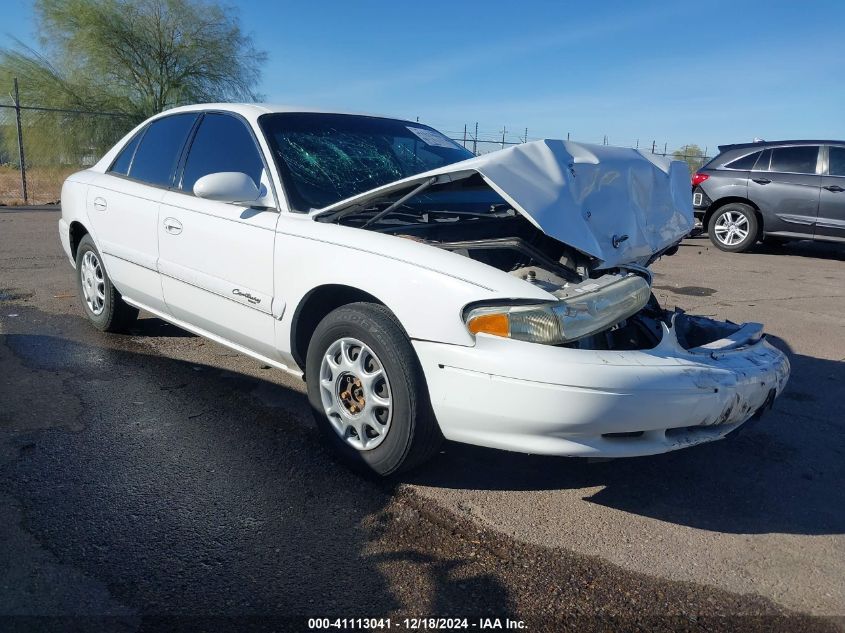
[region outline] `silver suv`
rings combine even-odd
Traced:
[[[694,212],[706,229],[714,245],[725,251],[738,252],[746,251],[759,240],[776,243],[799,239],[845,242],[845,141],[821,141],[795,140],[791,141],[763,142],[719,146],[720,153],[692,176]]]

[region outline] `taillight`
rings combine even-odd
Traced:
[[[708,174],[696,173],[692,176],[691,181],[692,187],[696,187],[708,179],[711,176]]]

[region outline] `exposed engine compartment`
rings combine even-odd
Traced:
[[[560,299],[574,294],[594,290],[630,270],[596,271],[591,267],[589,259],[565,245],[547,237],[520,216],[511,216],[488,221],[440,223],[433,227],[428,224],[406,226],[394,232],[397,236],[421,242],[477,260],[532,283]],[[735,324],[688,316],[679,310],[664,310],[653,295],[646,307],[635,315],[598,334],[564,345],[571,348],[599,350],[636,350],[651,349],[659,344],[663,336],[663,324],[674,327],[679,342],[687,349],[702,346],[730,335],[739,328]],[[460,239],[468,233],[478,236],[482,228],[497,236],[486,239]],[[637,269],[639,274],[650,275],[646,269]]]
[[[524,218],[508,210],[493,214],[488,218],[474,218],[470,221],[430,221],[434,218],[423,217],[414,222],[379,228],[380,232],[390,233],[403,238],[425,243],[481,262],[525,280],[560,298],[597,289],[607,282],[633,270],[646,277],[651,275],[647,269],[638,267],[610,270],[595,270],[590,259],[577,251],[545,235]],[[646,307],[633,316],[601,332],[563,346],[579,349],[604,350],[642,350],[656,348],[663,336],[663,325],[674,327],[679,342],[688,350],[727,337],[739,328],[736,324],[686,315],[680,310],[667,310],[661,307],[653,294]]]
[[[567,282],[579,281],[588,277],[591,269],[589,258],[560,242],[545,235],[524,218],[510,210],[487,218],[477,218],[470,221],[444,221],[405,225],[400,228],[381,229],[401,237],[418,241],[471,258],[508,273],[514,274],[532,282],[548,282],[559,286]]]
[[[633,273],[650,280],[651,273],[646,267],[633,265],[598,270],[596,260],[541,231],[523,215],[517,212],[476,176],[467,180],[432,187],[438,192],[467,193],[482,191],[487,198],[486,204],[436,204],[417,195],[410,195],[393,202],[376,202],[339,217],[327,217],[323,221],[334,221],[359,228],[390,234],[452,252],[483,263],[533,284],[562,300],[593,291]],[[673,327],[678,340],[686,348],[697,347],[720,339],[736,330],[738,326],[685,315],[681,312],[664,310],[652,294],[645,307],[632,316],[597,333],[562,345],[570,348],[600,350],[642,350],[657,347],[664,335],[664,327]],[[675,245],[654,256],[672,255],[678,249]]]

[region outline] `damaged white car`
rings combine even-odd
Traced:
[[[96,327],[109,332],[129,327],[140,309],[305,379],[318,426],[339,454],[384,476],[420,463],[435,453],[442,438],[501,449],[553,455],[619,457],[659,453],[721,438],[767,408],[784,388],[790,370],[786,357],[764,340],[760,324],[734,325],[661,309],[651,292],[650,262],[674,251],[694,224],[687,166],[633,150],[549,140],[529,143],[477,157],[428,126],[389,118],[285,109],[271,106],[219,104],[174,109],[141,124],[91,168],[70,176],[62,190],[61,242],[76,270],[83,309]]]

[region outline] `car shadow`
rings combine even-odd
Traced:
[[[169,323],[157,317],[142,315],[142,318],[137,319],[129,330],[129,334],[137,336],[163,338],[192,338],[196,336],[192,333]]]
[[[836,261],[845,261],[845,244],[807,240],[790,241],[783,244],[767,244],[759,242],[746,252],[753,254],[803,257]],[[690,248],[700,247],[717,248],[712,244],[706,232],[686,238],[679,246]]]
[[[840,244],[828,242],[816,242],[808,240],[800,240],[779,244],[757,243],[749,252],[760,254],[802,257],[840,261],[845,261],[845,244]]]
[[[602,487],[600,491],[585,497],[587,501],[634,514],[701,529],[732,533],[845,534],[845,491],[842,486],[845,471],[845,363],[795,354],[784,341],[770,336],[770,340],[789,355],[793,375],[784,393],[758,422],[747,424],[738,435],[719,441],[661,455],[590,463],[586,459],[526,455],[451,443],[432,465],[404,477],[407,483],[454,489],[491,490],[546,490]]]
[[[61,567],[81,572],[104,583],[115,600],[140,614],[149,628],[158,628],[162,614],[207,618],[204,630],[234,630],[228,618],[257,616],[268,630],[305,627],[304,617],[338,614],[376,618],[398,613],[482,615],[514,613],[509,591],[496,575],[475,566],[469,551],[446,551],[436,544],[447,541],[447,528],[423,522],[413,508],[395,501],[395,485],[358,476],[334,461],[319,442],[311,421],[301,419],[308,406],[304,395],[280,385],[206,365],[153,355],[129,337],[97,334],[80,318],[77,336],[91,343],[60,336],[5,332],[0,339],[0,402],[16,402],[13,416],[0,417],[0,497],[10,496],[21,506],[26,529]],[[43,613],[55,600],[71,613],[87,613],[72,601],[74,588],[61,584],[60,576],[50,594],[29,595],[30,588],[11,589],[17,602]],[[12,577],[25,576],[42,554],[24,548],[7,557]],[[261,391],[284,391],[283,405],[267,405]],[[22,415],[44,421],[39,429],[20,426]],[[136,617],[111,619],[114,628],[123,620],[133,629]],[[38,313],[40,327],[49,327],[50,316]],[[407,578],[423,580],[421,587],[408,587]],[[21,321],[30,320],[30,309],[21,309]]]

